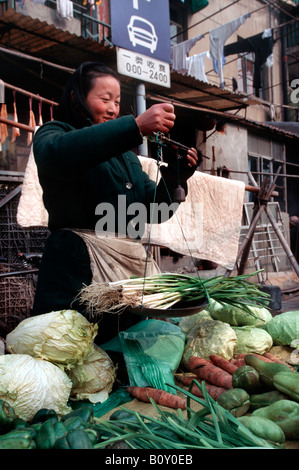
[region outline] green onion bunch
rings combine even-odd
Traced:
[[[139,412],[119,407],[127,412],[128,417],[115,420],[104,420],[96,417],[94,426],[101,436],[101,441],[93,447],[97,449],[104,448],[111,448],[119,442],[125,442],[129,448],[136,449],[242,449],[262,448],[267,449],[279,448],[279,446],[255,435],[227,410],[214,401],[207,392],[204,381],[201,385],[195,380],[190,387],[195,383],[203,393],[204,398],[200,399],[188,391],[173,385],[171,386],[187,396],[187,418],[180,408],[177,413],[161,410],[151,398],[151,400],[156,412],[156,417],[147,416]],[[191,399],[202,405],[202,409],[195,411],[190,407]]]
[[[129,307],[142,307],[154,309],[169,309],[175,306],[180,308],[199,305],[212,299],[232,306],[246,308],[246,306],[264,306],[268,305],[269,294],[264,292],[253,282],[248,279],[256,273],[232,277],[220,276],[208,278],[202,278],[188,275],[173,273],[161,273],[145,277],[138,277],[107,283],[93,283],[88,286],[84,286],[80,293],[80,301],[86,305],[90,312],[95,313],[111,312],[118,313]],[[249,308],[248,313],[253,315]]]

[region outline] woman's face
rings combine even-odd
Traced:
[[[97,124],[118,118],[120,107],[120,84],[113,76],[105,75],[94,79],[93,88],[89,92],[86,98],[86,103],[93,116],[93,123]]]

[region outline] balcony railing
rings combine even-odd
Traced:
[[[97,12],[97,8],[91,9],[90,5],[83,5],[73,0],[73,17],[77,19],[81,22],[81,35],[86,38],[90,38],[100,43],[106,43],[112,46],[111,37],[111,25],[104,22],[100,20],[96,17]],[[57,0],[45,0],[45,5],[57,11]],[[94,16],[90,15],[90,11]]]

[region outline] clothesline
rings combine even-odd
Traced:
[[[238,48],[241,47],[241,53],[248,53],[255,52],[255,57],[254,87],[257,91],[261,86],[261,68],[265,62],[271,67],[273,60],[273,47],[275,43],[273,36],[273,32],[286,25],[299,20],[291,15],[293,19],[274,28],[269,28],[260,33],[227,46],[225,45],[227,41],[253,13],[255,13],[266,7],[261,7],[206,32],[177,44],[172,47],[172,70],[185,74],[191,75],[197,79],[207,82],[207,74],[214,72],[220,77],[220,87],[224,89],[224,83],[223,68],[226,62],[225,58],[226,56],[239,53]],[[190,51],[197,42],[204,38],[207,33],[210,37],[210,46],[208,51],[192,55],[188,55]],[[205,70],[205,61],[206,57],[210,58],[213,62],[213,68],[207,72]],[[267,2],[266,6],[270,5]],[[238,59],[233,59],[231,62]]]
[[[281,12],[282,12],[286,15],[294,19],[296,19],[296,17],[295,17],[290,13],[281,7],[281,6],[274,3],[270,0],[264,0],[268,5],[269,6],[270,6],[277,9]]]
[[[299,18],[296,18],[296,19],[288,21],[282,24],[272,28],[270,28],[274,31],[281,29],[282,27],[290,25],[295,23],[299,21]],[[275,43],[276,42],[289,35],[288,34],[287,32],[275,39]],[[225,66],[226,65],[230,64],[236,61],[240,57],[237,57],[227,62],[226,62]],[[212,69],[208,71],[205,73],[208,74],[214,72],[214,69]],[[248,53],[244,53],[243,56],[246,56],[250,54],[252,52],[246,52]]]
[[[181,31],[177,34],[176,35],[171,37],[171,39],[173,39],[178,36],[184,33],[189,31],[192,28],[199,25],[200,24],[205,21],[212,18],[212,17],[239,2],[241,0],[235,0],[235,1],[228,5],[227,5],[215,12],[199,21],[198,22],[191,25],[187,28],[185,30]],[[258,8],[250,13],[250,15],[251,15],[258,12],[263,9],[269,6],[270,5],[265,5],[263,6]],[[204,35],[209,34],[209,32],[205,32],[207,33],[203,33]]]

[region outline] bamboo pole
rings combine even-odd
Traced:
[[[265,211],[271,223],[276,234],[279,239],[290,262],[295,271],[299,278],[299,265],[297,262],[295,257],[285,239],[273,215],[271,211],[271,209],[270,211],[266,205],[265,207]]]
[[[240,259],[240,264],[238,268],[238,275],[243,274],[246,264],[250,250],[251,245],[253,240],[255,230],[258,222],[261,217],[272,194],[275,188],[276,182],[277,179],[281,170],[281,165],[278,169],[274,179],[272,183],[268,189],[266,189],[266,180],[264,183],[264,187],[260,189],[257,188],[259,193],[258,196],[259,200],[264,200],[265,202],[259,205],[255,204],[253,213],[253,217],[251,221],[249,229],[240,247],[237,255],[236,262]]]

